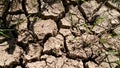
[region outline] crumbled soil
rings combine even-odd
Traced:
[[[116,4],[109,1],[108,2],[100,0],[90,0],[86,1],[78,0],[79,1],[73,0],[20,0],[12,0],[7,2],[2,0],[0,2],[0,68],[119,68],[120,66],[115,62],[120,61],[120,10]]]

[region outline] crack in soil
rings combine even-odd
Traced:
[[[108,2],[103,2],[101,3],[96,0],[94,0],[98,2],[98,5],[100,3],[100,5],[95,9],[93,11],[92,17],[90,17],[90,20],[88,19],[87,14],[86,14],[84,9],[80,6],[85,2],[81,1],[78,1],[78,2],[71,0],[60,0],[64,8],[64,11],[59,14],[61,14],[60,18],[58,15],[58,17],[51,15],[45,16],[47,15],[42,14],[44,10],[47,10],[47,8],[45,8],[45,5],[42,9],[41,7],[42,3],[40,0],[37,0],[38,5],[37,8],[38,12],[34,13],[34,10],[33,13],[28,13],[26,1],[27,3],[27,0],[21,0],[21,7],[23,8],[15,11],[10,11],[11,6],[13,3],[13,1],[9,1],[8,4],[5,5],[5,8],[1,17],[0,16],[0,20],[2,20],[2,23],[0,23],[0,28],[3,28],[16,29],[15,31],[12,31],[10,32],[13,38],[17,38],[18,40],[18,34],[17,30],[15,27],[18,25],[14,25],[10,27],[9,26],[8,28],[9,24],[7,20],[7,16],[10,15],[15,15],[24,14],[27,19],[27,28],[30,35],[32,35],[33,40],[28,41],[28,43],[23,43],[23,40],[19,41],[16,41],[15,45],[16,44],[20,47],[22,48],[26,55],[27,54],[28,54],[29,49],[28,51],[29,45],[31,43],[38,43],[44,50],[44,46],[45,44],[51,37],[55,37],[56,35],[54,36],[50,33],[47,33],[44,37],[43,39],[38,39],[37,35],[35,34],[34,27],[35,22],[36,24],[37,18],[32,21],[31,22],[30,17],[37,17],[44,20],[50,19],[54,20],[58,30],[57,31],[57,36],[59,33],[63,38],[63,51],[61,48],[60,50],[64,54],[60,55],[58,55],[52,51],[55,49],[52,49],[47,52],[43,52],[43,50],[41,50],[41,55],[39,57],[46,55],[52,56],[56,58],[60,58],[60,57],[64,56],[68,59],[76,60],[78,61],[82,60],[83,66],[83,68],[87,68],[86,65],[86,63],[90,61],[93,62],[99,66],[100,64],[100,63],[99,63],[94,59],[96,59],[101,55],[94,55],[92,51],[92,54],[88,57],[87,58],[81,57],[77,55],[70,54],[70,51],[67,45],[67,42],[66,37],[69,35],[65,36],[63,35],[65,34],[60,33],[60,30],[61,28],[68,29],[72,28],[74,26],[66,26],[62,25],[61,19],[63,19],[67,16],[66,15],[70,10],[70,8],[68,8],[72,5],[74,6],[78,6],[78,8],[79,12],[83,15],[82,16],[85,20],[85,24],[89,24],[89,25],[93,26],[100,15],[96,15],[96,14],[100,9],[101,8],[105,5],[106,6],[109,8],[117,10],[119,13],[120,11],[120,9],[112,5]],[[13,64],[13,66],[14,68],[18,66],[21,66],[22,68],[26,68],[27,63],[32,62],[41,61],[45,61],[47,66],[51,67],[49,66],[51,65],[47,64],[47,60],[45,59],[40,59],[42,58],[38,59],[36,58],[28,60],[24,60],[25,55],[24,57],[23,53],[20,55],[19,62],[18,64]],[[83,47],[82,47],[87,56],[88,56],[86,51],[85,50],[86,47],[84,46],[88,46],[83,43]],[[92,33],[90,34],[97,35],[97,33],[96,33],[89,28],[89,31],[90,29]],[[112,33],[113,33],[114,29],[111,29],[110,29],[108,33]],[[55,3],[48,2],[46,2],[51,4],[47,4],[52,7],[52,4],[56,3],[54,2]],[[84,29],[82,33],[82,30],[80,30],[82,34],[86,33]],[[79,37],[73,33],[71,34],[75,37]],[[62,68],[63,68],[63,67],[65,63],[62,63],[64,64],[60,67]],[[6,37],[3,41],[3,42],[6,41]],[[6,68],[11,66],[5,66]],[[101,35],[99,38],[100,38],[103,36]],[[107,57],[105,55],[104,59]],[[104,48],[106,47],[103,44]],[[103,60],[101,60],[101,63],[102,63]],[[91,50],[93,50],[92,47]],[[82,27],[81,25],[80,27]],[[110,31],[112,30],[112,32]],[[117,35],[116,33],[115,35]],[[45,0],[44,1],[45,3]]]

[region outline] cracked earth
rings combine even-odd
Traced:
[[[115,62],[120,60],[120,54],[111,54],[111,51],[118,52],[120,53],[120,10],[115,3],[109,2],[111,1],[106,2],[99,0],[90,0],[83,2],[84,1],[68,0],[51,0],[51,2],[50,2],[46,0],[13,0],[9,2],[7,4],[2,0],[0,2],[0,31],[4,31],[5,35],[0,35],[0,68],[119,68],[119,66]]]

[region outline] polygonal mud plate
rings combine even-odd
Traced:
[[[39,39],[42,39],[46,36],[44,35],[54,36],[58,33],[57,32],[58,29],[56,24],[55,21],[54,21],[50,19],[46,20],[38,20],[34,25],[34,31],[37,36]]]

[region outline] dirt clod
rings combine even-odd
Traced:
[[[119,60],[120,54],[120,11],[118,3],[113,2],[110,0],[56,0],[11,0],[3,1],[5,0],[0,0],[0,68],[119,68],[120,66],[120,58]],[[120,0],[115,0],[118,1]]]

